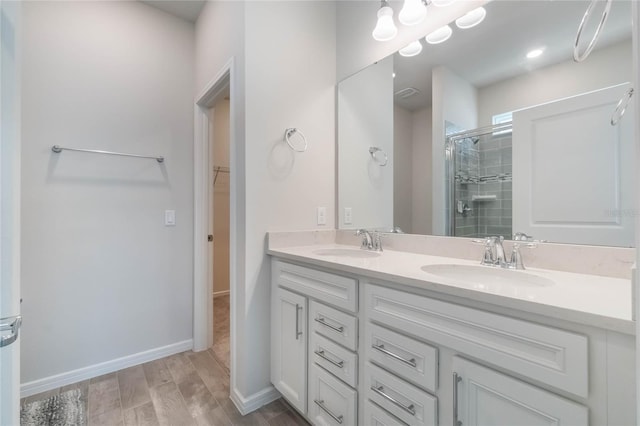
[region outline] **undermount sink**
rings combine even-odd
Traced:
[[[424,272],[445,278],[462,281],[470,284],[474,287],[490,291],[501,292],[506,289],[517,287],[544,287],[554,285],[554,281],[547,278],[532,274],[524,271],[520,271],[496,268],[488,266],[482,266],[450,264],[434,264],[432,265],[426,265],[421,268]]]
[[[314,251],[314,254],[322,256],[331,256],[349,258],[373,258],[381,256],[379,252],[369,251],[360,249],[340,248],[328,248],[326,249],[319,249]]]

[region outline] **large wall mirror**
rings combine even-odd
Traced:
[[[583,63],[572,60],[576,33],[590,0],[500,0],[485,4],[486,18],[479,26],[464,30],[451,23],[452,35],[446,42],[431,45],[421,38],[422,52],[414,57],[392,55],[338,83],[338,220],[340,229],[372,228],[410,233],[472,237],[499,235],[509,238],[516,232],[524,232],[536,238],[553,242],[634,247],[635,178],[634,122],[630,103],[624,116],[613,116],[617,106],[633,88],[631,1],[614,0],[595,49]],[[582,51],[592,37],[606,3],[597,4],[586,26],[580,46]]]

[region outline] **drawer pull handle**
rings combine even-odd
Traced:
[[[454,426],[462,426],[462,421],[459,420],[458,413],[458,384],[462,379],[458,374],[454,372],[453,375],[453,422]]]
[[[344,361],[335,361],[326,356],[324,350],[317,350],[313,352],[323,359],[340,368],[343,368],[344,364]]]
[[[296,340],[298,340],[300,335],[302,335],[302,331],[299,331],[299,312],[304,308],[298,304],[296,304],[295,323],[295,331],[296,335],[295,336]]]
[[[337,422],[340,424],[344,423],[343,422],[343,415],[341,415],[337,416],[330,411],[324,404],[324,400],[314,400],[315,403],[324,411],[330,416]]]
[[[417,367],[417,364],[415,358],[412,358],[408,360],[386,349],[383,344],[378,345],[374,344],[372,344],[372,348],[373,348],[397,360],[407,364],[415,368]]]
[[[344,326],[336,327],[326,322],[324,318],[322,317],[314,318],[316,319],[314,320],[324,326],[329,328],[340,333],[342,333],[344,330]]]
[[[415,409],[414,404],[407,406],[403,404],[391,396],[384,392],[384,386],[380,385],[381,386],[377,386],[373,385],[375,386],[371,386],[371,390],[388,400],[397,406],[413,416],[415,416],[416,413]]]

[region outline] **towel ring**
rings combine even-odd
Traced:
[[[594,35],[583,54],[579,54],[579,44],[581,36],[585,26],[588,21],[596,3],[601,0],[592,0],[585,13],[579,26],[574,45],[573,56],[575,62],[582,62],[587,58],[595,46],[609,14],[612,3],[612,0],[606,0],[605,8],[602,17]]]
[[[612,115],[610,122],[612,126],[616,126],[625,113],[634,92],[634,88],[630,88],[623,96],[618,103]]]
[[[382,167],[386,166],[388,162],[388,157],[384,150],[378,147],[369,147],[369,152],[375,163]],[[379,151],[383,156],[383,161],[380,161],[376,155]]]
[[[306,138],[302,132],[296,128],[289,128],[285,130],[284,138],[286,142],[293,151],[298,152],[304,152],[307,150],[308,144]],[[290,137],[296,133],[298,133],[302,139],[303,143],[304,141],[304,146],[300,149],[295,147],[291,142]]]

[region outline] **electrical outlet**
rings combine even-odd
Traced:
[[[326,207],[318,207],[317,210],[317,225],[326,225]]]
[[[351,225],[353,221],[352,214],[352,208],[348,207],[347,206],[344,210],[344,224],[347,225]]]

